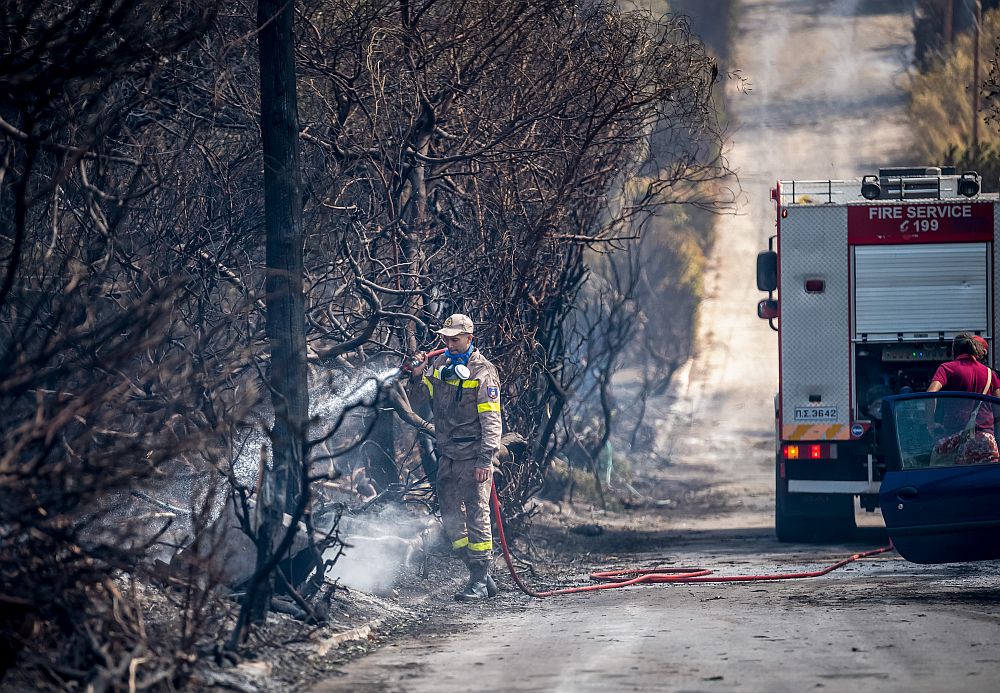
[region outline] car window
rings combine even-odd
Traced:
[[[902,470],[1000,463],[997,445],[997,426],[1000,421],[1000,407],[988,401],[958,396],[943,396],[895,401],[893,412]]]

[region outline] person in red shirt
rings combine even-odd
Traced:
[[[1000,453],[994,433],[994,415],[991,407],[974,402],[959,400],[942,412],[939,421],[935,420],[936,406],[933,400],[927,410],[928,428],[932,434],[949,433],[935,443],[933,451],[938,456],[954,453],[954,465],[977,464],[1000,461]],[[994,371],[982,363],[986,356],[987,350],[985,339],[966,333],[960,333],[954,338],[952,348],[953,360],[940,365],[931,379],[927,392],[948,391],[987,394],[1000,398],[1000,379]]]

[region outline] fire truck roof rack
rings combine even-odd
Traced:
[[[979,192],[981,180],[977,173],[971,171],[956,176],[954,167],[932,167],[912,168],[881,168],[878,176],[868,175],[859,180],[785,180],[779,182],[780,205],[810,205],[885,200],[924,199],[941,199],[976,196]]]
[[[936,166],[932,167],[887,167],[879,169],[879,178],[898,177],[914,177],[937,176],[945,175],[946,176],[956,175],[958,170],[953,166]]]

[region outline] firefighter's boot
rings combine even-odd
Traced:
[[[488,568],[486,576],[486,581],[488,596],[490,598],[497,596],[499,589],[494,579],[490,573],[491,572]],[[462,551],[458,556],[466,566],[470,573],[470,578],[465,589],[468,590],[472,585],[474,580],[473,575],[473,567],[470,558],[466,552]],[[464,591],[462,592],[457,592],[455,596],[457,600]],[[492,565],[492,560],[486,565]]]
[[[489,568],[489,562],[476,561],[469,564],[470,576],[470,581],[466,588],[455,595],[456,600],[461,601],[481,601],[489,599],[490,596],[487,584]]]
[[[462,561],[469,573],[469,578],[465,587],[454,594],[455,600],[461,600],[461,594],[462,595],[469,591],[474,583],[474,566],[470,559],[467,552],[463,549],[454,554]]]

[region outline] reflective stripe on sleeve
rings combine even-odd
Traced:
[[[492,550],[493,546],[492,540],[488,540],[483,542],[468,543],[468,548],[473,551],[487,551]]]
[[[469,541],[467,537],[463,537],[459,539],[452,542],[452,549],[459,549],[470,545]]]
[[[496,412],[501,412],[501,407],[499,402],[485,402],[477,404],[477,409],[479,413],[487,412],[491,411]]]
[[[429,378],[423,375],[422,381],[427,388],[430,394],[433,396],[433,384]]]

